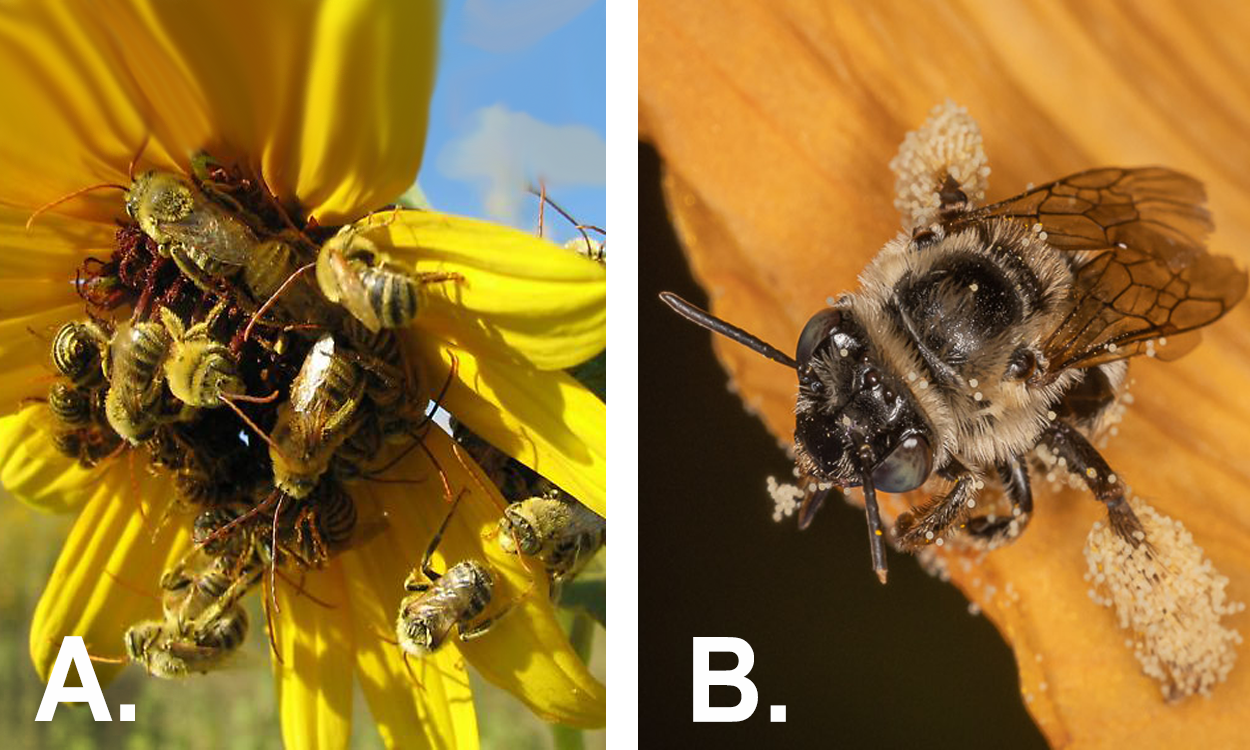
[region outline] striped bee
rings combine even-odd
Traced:
[[[183,631],[169,621],[151,620],[142,622],[128,629],[124,637],[125,652],[130,660],[143,665],[149,674],[165,679],[178,679],[193,673],[205,673],[219,667],[238,650],[246,638],[248,619],[246,611],[236,605],[227,609],[214,618],[194,623],[193,627]]]
[[[455,273],[412,273],[395,263],[370,240],[362,236],[357,228],[348,226],[322,245],[317,259],[316,274],[319,287],[328,300],[340,304],[371,331],[406,326],[417,315],[419,285],[444,281],[461,281],[464,277]]]
[[[466,641],[484,634],[511,609],[511,604],[493,616],[470,625],[491,603],[495,580],[486,565],[476,560],[464,560],[454,565],[441,575],[432,569],[431,559],[463,494],[453,501],[451,509],[427,548],[419,570],[415,570],[405,579],[404,588],[409,594],[400,604],[396,627],[399,646],[405,653],[418,657],[430,655],[442,647],[454,627],[458,628],[460,639]]]
[[[351,357],[342,350],[331,334],[324,334],[311,349],[291,385],[289,400],[280,406],[270,445],[275,487],[291,497],[304,499],[313,491],[339,446],[352,434],[357,425],[356,415],[364,393],[365,379]]]
[[[135,446],[152,436],[160,418],[157,406],[163,393],[161,369],[170,347],[170,335],[160,322],[150,321],[133,324],[124,324],[117,329],[110,344],[106,375],[110,383],[105,404],[108,422],[117,433]]]
[[[204,321],[187,328],[181,319],[167,308],[160,308],[160,317],[171,339],[169,355],[165,361],[164,370],[170,391],[181,401],[190,406],[211,408],[221,405],[223,396],[244,393],[245,387],[238,373],[237,360],[226,345],[213,339],[210,334],[210,329],[225,307],[224,299],[212,310]]]
[[[542,562],[552,580],[558,582],[572,578],[606,542],[606,520],[558,490],[545,495],[533,497],[508,505],[499,523],[499,542],[504,551],[532,556]]]
[[[71,321],[63,325],[54,336],[51,351],[53,363],[58,372],[80,387],[93,388],[104,383],[104,375],[102,361],[109,337],[99,325],[91,321]]]

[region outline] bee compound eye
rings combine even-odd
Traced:
[[[873,471],[873,481],[877,489],[892,493],[905,492],[915,489],[924,483],[930,473],[932,466],[932,452],[928,442],[923,436],[914,435],[904,439]]]
[[[1004,378],[1010,381],[1020,381],[1025,380],[1032,376],[1037,366],[1037,359],[1033,352],[1029,349],[1021,347],[1013,353],[1008,363]]]
[[[828,308],[817,313],[808,321],[800,335],[796,350],[796,360],[800,366],[804,365],[812,356],[817,347],[823,342],[828,340],[830,332],[840,324],[842,319],[842,313],[840,309]]]

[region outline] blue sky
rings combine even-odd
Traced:
[[[422,171],[418,181],[432,205],[442,211],[501,220],[530,231],[536,227],[537,199],[524,193],[525,182],[544,178],[551,196],[582,222],[604,226],[606,197],[604,185],[605,95],[605,2],[589,0],[450,0],[445,6],[438,77]],[[566,222],[548,212],[547,235],[562,242],[575,234]]]

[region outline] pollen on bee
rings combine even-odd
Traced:
[[[968,381],[969,386],[974,388],[978,387],[979,383],[978,379],[973,378]]]
[[[983,395],[981,391],[977,391],[972,395],[975,401],[979,402],[983,400]]]
[[[1107,348],[1109,352],[1113,352],[1117,351],[1118,347],[1115,343],[1110,343]]]
[[[976,506],[976,499],[974,498],[970,498],[966,503],[968,508],[975,508]]]
[[[973,292],[975,292],[979,290],[979,285],[975,283],[973,283],[969,285],[969,290]]]
[[[1092,479],[1097,477],[1097,473],[1095,469],[1089,466],[1084,472],[1086,476]]]
[[[1084,552],[1090,574],[1097,573],[1091,597],[1097,604],[1114,608],[1119,626],[1132,632],[1125,642],[1133,651],[1145,674],[1159,681],[1163,695],[1169,700],[1178,700],[1194,694],[1206,694],[1226,679],[1236,662],[1236,646],[1243,641],[1239,633],[1222,625],[1222,618],[1245,610],[1244,604],[1230,601],[1224,592],[1229,580],[1217,572],[1182,524],[1156,510],[1136,496],[1129,501],[1141,524],[1149,544],[1132,544],[1107,525],[1096,524],[1089,534]]]
[[[928,389],[929,384],[927,380],[921,380],[917,386],[922,390]]]
[[[1053,421],[1057,418],[1057,413],[1053,410],[1048,410],[1047,415],[1046,414],[1048,420]]]
[[[952,177],[969,201],[978,202],[984,198],[990,172],[978,126],[965,109],[949,101],[932,109],[928,119],[920,128],[907,134],[890,166],[895,175],[895,207],[902,213],[904,225],[909,229],[928,224],[934,220],[941,202],[939,191],[947,176]]]
[[[839,349],[839,353],[841,357],[845,357],[849,356],[849,350],[845,348]]]
[[[806,492],[795,484],[787,483],[779,483],[774,476],[767,476],[767,490],[774,503],[773,520],[780,523],[785,518],[794,514],[801,504],[801,500],[806,496]]]
[[[1048,238],[1048,233],[1043,231],[1038,234],[1038,238],[1043,241],[1046,241]]]

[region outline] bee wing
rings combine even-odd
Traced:
[[[594,512],[579,502],[574,500],[566,529],[569,536],[576,535],[596,534],[605,528],[606,523],[605,519],[599,516]]]
[[[329,253],[328,261],[329,267],[341,292],[338,302],[370,330],[375,332],[381,329],[381,322],[369,302],[368,292],[361,279],[344,256],[338,249],[329,248],[324,251]]]
[[[220,261],[234,265],[244,265],[249,259],[249,251],[257,241],[247,226],[238,221],[216,205],[203,200],[196,208],[178,220],[165,220],[160,223],[160,229],[178,243],[186,247],[194,249]]]
[[[1167,346],[1156,353],[1162,358],[1175,359],[1198,343],[1197,330],[1221,317],[1247,294],[1247,277],[1230,258],[1208,254],[1204,243],[1213,227],[1202,184],[1192,177],[1161,167],[1131,168],[1105,168],[1086,171],[1035,188],[1012,199],[959,214],[947,226],[949,232],[991,219],[1016,220],[1046,233],[1046,243],[1062,252],[1072,253],[1075,276],[1072,311],[1042,345],[1052,373],[1073,367],[1084,368],[1154,350],[1156,339],[1167,338]]]

